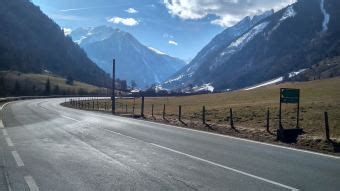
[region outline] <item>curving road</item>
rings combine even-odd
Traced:
[[[250,141],[149,122],[114,116],[107,114],[71,109],[59,105],[65,99],[42,99],[13,102],[8,104],[1,110],[0,131],[0,190],[141,190],[340,190],[340,158],[331,156]]]

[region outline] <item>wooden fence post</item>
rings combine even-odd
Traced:
[[[152,117],[154,117],[154,104],[152,104],[152,109],[151,114],[152,112]]]
[[[230,124],[231,128],[235,129],[234,128],[233,116],[233,112],[231,107],[230,109]]]
[[[328,116],[328,112],[324,112],[325,125],[325,129],[326,141],[329,141],[330,139],[329,125]]]
[[[165,109],[166,105],[164,103],[163,108],[163,119],[165,119]]]
[[[269,125],[270,119],[269,120],[270,115],[270,112],[268,107],[267,111],[266,120],[266,129],[268,133],[269,131],[270,123]]]
[[[205,111],[205,106],[203,106],[202,111],[202,120],[203,124],[206,124],[205,113],[206,109]]]
[[[178,113],[179,111],[178,116],[178,120],[181,121],[182,121],[181,118],[182,112],[182,108],[180,104],[179,106],[179,110]]]
[[[141,110],[141,116],[143,119],[144,115],[144,96],[142,96]]]

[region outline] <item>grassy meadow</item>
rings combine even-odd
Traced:
[[[14,87],[17,81],[20,85],[22,93],[29,93],[34,95],[34,93],[39,93],[43,92],[45,88],[45,84],[48,79],[50,80],[51,88],[51,95],[56,93],[61,94],[91,94],[95,95],[98,94],[106,94],[106,88],[99,88],[95,86],[77,81],[74,81],[73,85],[66,84],[66,79],[55,75],[49,74],[42,74],[24,73],[13,71],[0,71],[0,75],[4,80],[8,91],[11,91]],[[57,86],[59,88],[58,92],[53,92]],[[33,92],[32,87],[36,88]]]
[[[182,105],[182,117],[183,121],[200,121],[202,114],[202,106],[206,106],[206,117],[207,123],[225,125],[229,124],[229,108],[233,108],[233,115],[235,126],[257,129],[264,129],[266,124],[266,117],[267,107],[270,111],[270,127],[272,131],[278,128],[279,94],[279,89],[284,87],[287,88],[298,88],[301,90],[300,107],[300,125],[309,136],[321,137],[324,136],[324,112],[327,111],[329,115],[329,119],[331,134],[332,138],[340,138],[340,77],[335,78],[305,82],[287,83],[265,87],[247,91],[243,90],[225,93],[178,97],[167,97],[145,98],[145,115],[150,116],[153,104],[155,117],[161,119],[163,110],[163,105],[166,104],[166,119],[177,120],[178,112],[178,106]],[[125,113],[127,104],[128,113],[132,113],[132,107],[135,106],[135,114],[140,114],[141,98],[134,99],[117,99],[117,112]],[[283,107],[283,126],[287,128],[295,127],[296,121],[296,105],[285,105]],[[100,101],[100,107],[104,109],[104,101]],[[107,102],[107,108],[111,107],[108,99]]]

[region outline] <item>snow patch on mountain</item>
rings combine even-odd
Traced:
[[[104,27],[91,27],[87,29],[82,28],[78,29],[75,31],[73,32],[77,32],[80,31],[81,37],[78,39],[73,36],[72,38],[74,41],[75,42],[80,45],[82,43],[92,43],[105,40],[112,36],[114,30],[110,29],[112,28],[102,26]],[[115,30],[117,32],[119,32],[119,30]]]
[[[87,38],[86,36],[81,36],[80,39],[76,40],[74,40],[75,43],[80,44],[81,44],[83,40]]]
[[[178,81],[184,78],[190,78],[193,74],[193,72],[192,72],[188,74],[183,74],[179,75],[174,78],[168,80],[163,83],[165,84],[170,84],[170,83]]]
[[[278,83],[283,81],[284,79],[284,77],[280,76],[282,77],[275,78],[277,79],[273,79],[269,81],[259,84],[256,85],[245,89],[243,90],[251,90],[262,87]]]
[[[267,39],[268,41],[273,32],[277,30],[280,26],[282,22],[290,18],[292,18],[296,16],[297,12],[294,10],[293,5],[291,5],[287,7],[285,11],[282,15],[282,16],[275,26],[268,32],[266,40]]]
[[[322,25],[322,32],[326,32],[328,29],[328,24],[330,20],[330,14],[327,13],[324,6],[325,2],[324,4],[324,0],[321,0],[320,3],[320,7],[322,14],[323,12],[324,18]]]
[[[158,54],[162,55],[166,55],[167,54],[159,50],[152,47],[149,47],[147,48]]]
[[[300,69],[300,70],[292,72],[289,73],[288,76],[290,78],[294,77],[307,70],[308,69]]]
[[[283,21],[289,18],[293,17],[297,14],[294,9],[293,6],[289,6],[283,14],[280,20],[281,21]]]
[[[262,87],[275,84],[282,82],[285,78],[282,76],[259,84],[243,89],[246,90],[251,90]],[[307,70],[308,69],[302,69],[288,73],[288,78],[290,78],[294,77]]]
[[[166,84],[181,80],[184,76],[185,78],[185,75],[180,75],[175,78],[168,80],[164,82]]]
[[[235,41],[229,45],[227,49],[240,49],[242,48],[258,34],[264,30],[269,23],[270,22],[264,22],[260,24],[251,29],[250,31],[243,35]]]
[[[212,83],[206,83],[208,84],[204,84],[200,86],[196,86],[192,88],[193,92],[197,92],[206,91],[213,92],[215,88],[210,84]]]
[[[264,22],[257,25],[244,34],[233,42],[222,52],[220,54],[219,62],[217,62],[209,67],[210,72],[211,71],[215,69],[222,64],[227,60],[235,53],[240,50],[248,43],[253,39],[266,28],[269,23],[270,22]]]

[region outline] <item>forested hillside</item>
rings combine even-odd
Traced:
[[[39,8],[27,0],[1,0],[0,7],[0,70],[12,70],[24,72],[40,73],[47,72],[55,74],[65,78],[70,77],[76,80],[99,86],[108,86],[110,80],[109,76],[88,58],[85,52],[68,37],[65,37],[63,32],[58,25],[45,15]]]

